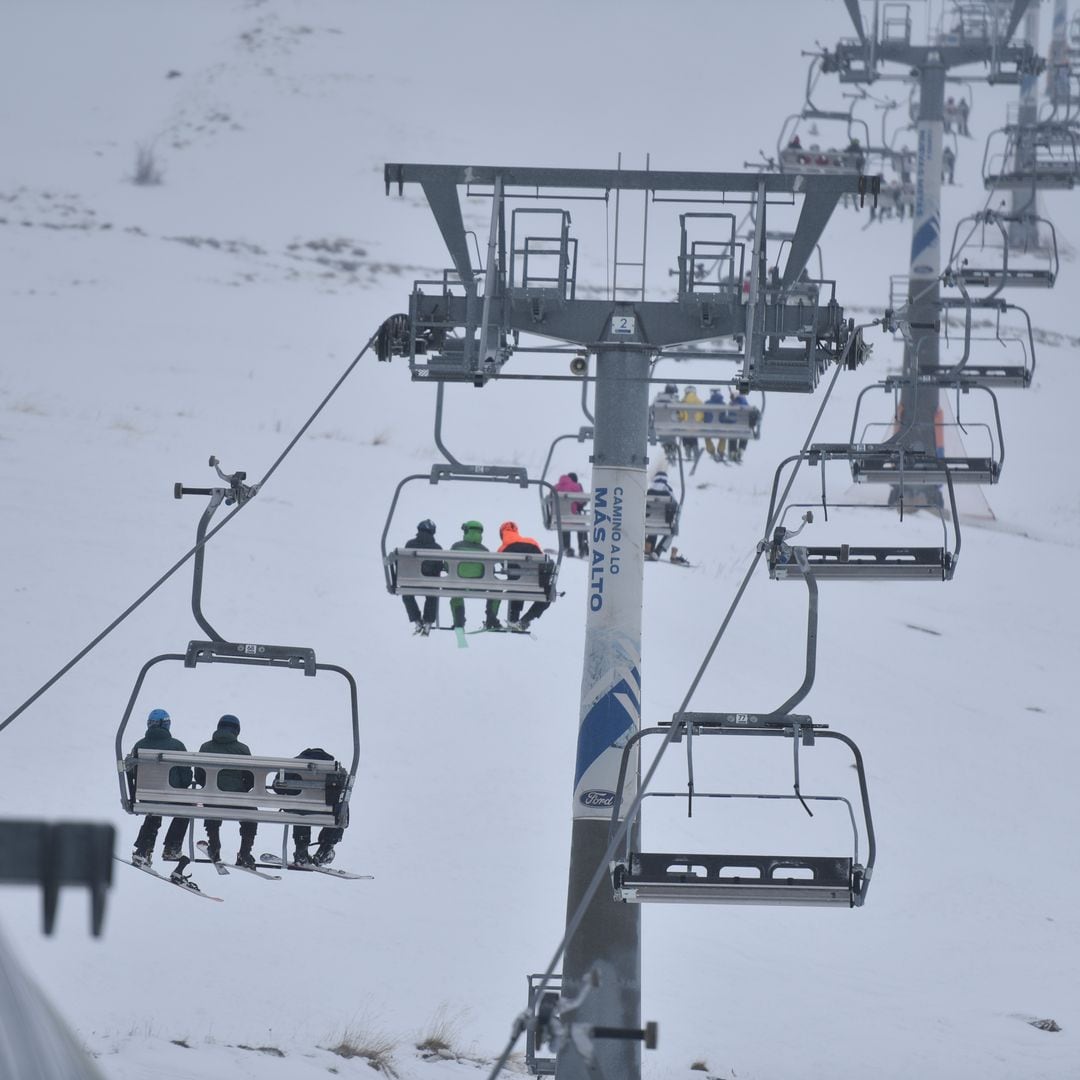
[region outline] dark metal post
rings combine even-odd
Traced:
[[[1035,173],[1034,125],[1038,122],[1038,76],[1031,71],[1021,77],[1017,121],[1017,144],[1016,163],[1021,169]],[[1012,214],[1019,219],[1009,222],[1008,241],[1011,248],[1036,249],[1039,243],[1038,223],[1025,217],[1038,214],[1037,189],[1033,180],[1030,187],[1015,188],[1012,193]],[[1029,5],[1025,14],[1024,35],[1028,42],[1037,48],[1039,33],[1039,4],[1036,0]]]
[[[632,305],[625,305],[626,314],[612,316],[612,342],[598,350],[592,483],[593,524],[579,731],[576,762],[568,898],[568,920],[575,914],[607,846],[609,824],[623,745],[640,728],[640,664],[646,488],[649,353],[636,333]],[[616,903],[606,884],[592,899],[576,932],[568,940],[563,969],[563,994],[573,998],[590,968],[599,973],[599,983],[575,1014],[573,1021],[640,1029],[640,911],[637,905]],[[592,1067],[572,1044],[559,1053],[557,1080],[639,1080],[641,1073],[641,1042],[597,1039]],[[634,763],[623,803],[633,802],[640,767]]]
[[[916,187],[909,275],[909,310],[912,339],[905,349],[903,373],[913,381],[902,388],[900,427],[906,431],[904,441],[907,446],[935,452],[935,419],[939,401],[937,387],[913,383],[918,372],[936,368],[939,364],[938,330],[941,262],[941,207],[943,124],[946,69],[931,51],[919,72],[920,96],[917,129]]]

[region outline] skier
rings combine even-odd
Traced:
[[[968,119],[970,110],[970,106],[966,98],[962,98],[957,106],[958,133],[962,136],[971,138],[968,126]]]
[[[570,472],[559,477],[554,487],[554,492],[583,492],[583,488],[579,481],[576,473]],[[571,530],[563,530],[560,535],[561,544],[564,555],[573,556]],[[578,529],[578,553],[582,558],[588,555],[587,531]],[[584,506],[584,502],[571,502],[570,509],[573,514],[580,514]]]
[[[505,521],[500,527],[501,544],[498,552],[531,552],[542,553],[542,548],[535,539],[521,536],[517,524],[512,521]],[[521,614],[525,600],[517,599],[510,601],[508,607],[508,622],[511,629],[527,631],[532,621],[538,618],[550,606],[549,602],[537,600],[532,603],[522,619]],[[507,577],[511,580],[516,576],[513,572],[515,568],[513,563],[506,563]],[[495,601],[496,613],[499,602]]]
[[[942,176],[942,182],[950,185],[954,185],[954,172],[956,156],[951,147],[946,146],[943,151],[942,156],[943,169]]]
[[[171,717],[164,708],[154,708],[148,715],[145,735],[133,745],[132,752],[143,749],[155,751],[186,751],[185,744],[170,735]],[[148,868],[151,864],[153,850],[162,819],[159,815],[147,814],[144,819],[137,836],[131,862],[136,865]],[[166,832],[163,854],[164,861],[179,861],[182,856],[182,844],[188,828],[189,818],[177,817],[172,820]],[[171,788],[186,789],[190,787],[192,780],[192,771],[190,767],[177,765],[170,769],[169,781]],[[133,786],[136,780],[137,765],[128,772]]]
[[[760,416],[759,410],[751,406],[747,396],[735,387],[731,387],[729,404],[734,407],[748,409],[748,418],[752,426],[756,424]],[[744,452],[748,444],[748,439],[732,439],[730,448],[732,460],[738,464],[742,463]]]
[[[677,384],[665,384],[664,391],[656,396],[654,403],[674,402],[678,401],[678,389]],[[671,439],[661,440],[661,447],[668,461],[675,461],[678,453],[678,443]]]
[[[647,496],[661,497],[665,502],[664,514],[665,520],[669,525],[674,521],[676,508],[676,500],[668,479],[666,472],[661,470],[656,473],[647,490]],[[664,545],[658,534],[646,535],[644,552],[647,559],[658,560]]]
[[[698,441],[696,437],[689,436],[682,439],[682,446],[689,460],[694,461],[698,455]],[[704,413],[696,409],[692,414],[684,410],[680,410],[677,414],[677,418],[681,423],[691,419],[696,423],[702,423],[704,419]],[[700,405],[702,401],[696,392],[696,387],[691,385],[686,387],[682,399],[683,403],[695,404]]]
[[[293,862],[298,865],[327,865],[333,861],[335,844],[341,840],[344,831],[342,827],[327,826],[320,829],[317,850],[313,856],[309,854],[309,846],[311,838],[311,826],[297,825],[292,830],[294,845]],[[312,747],[304,750],[297,755],[298,759],[333,761],[337,760],[320,747]],[[280,781],[274,785],[277,792],[284,794],[299,794],[301,789],[279,786]],[[303,779],[300,773],[285,772],[281,778],[286,781],[297,781]]]
[[[251,756],[250,749],[238,740],[240,720],[232,714],[225,714],[219,719],[217,727],[210,740],[201,745],[199,753]],[[249,792],[254,785],[254,776],[250,771],[231,770],[220,770],[217,776],[218,791]],[[240,821],[241,842],[235,865],[253,870],[256,865],[252,850],[257,828],[257,821]],[[206,819],[204,823],[207,832],[209,857],[215,862],[220,861],[220,832],[221,820]],[[202,786],[206,781],[205,770],[195,767],[196,784]]]
[[[410,620],[414,627],[414,634],[428,635],[432,626],[437,622],[439,600],[437,595],[423,596],[424,604],[422,617],[416,598],[412,596],[403,596],[403,602]],[[418,524],[416,536],[405,544],[406,549],[423,549],[442,550],[435,538],[436,524],[428,518]],[[446,565],[440,560],[424,560],[421,564],[421,574],[426,577],[440,578]]]
[[[711,437],[705,437],[705,450],[717,463],[725,460],[727,445],[725,438],[714,441]],[[706,404],[718,404],[722,406],[726,404],[722,387],[714,387],[711,391]],[[707,420],[712,421],[713,414],[707,412],[705,415]],[[725,422],[722,414],[720,421]]]
[[[485,552],[489,550],[482,544],[483,526],[478,520],[468,520],[462,524],[463,538],[452,545],[450,551],[460,550]],[[484,577],[486,572],[485,563],[464,561],[457,564],[457,577],[465,579],[476,579]],[[465,624],[464,597],[452,597],[449,602],[455,629],[464,628]],[[488,599],[485,608],[484,629],[501,629],[502,625],[497,618],[498,601]]]

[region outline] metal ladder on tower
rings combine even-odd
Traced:
[[[615,194],[615,213],[611,283],[611,297],[612,301],[627,300],[644,300],[648,233],[649,190],[642,190],[641,194],[643,198],[640,261],[619,259],[622,218],[622,201],[623,191],[617,187]],[[636,271],[637,282],[624,285],[620,283],[620,267],[624,270],[624,281],[627,276],[625,271]],[[646,154],[645,172],[650,169],[650,155]],[[619,152],[617,168],[621,171],[623,155]]]

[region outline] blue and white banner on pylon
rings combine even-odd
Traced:
[[[919,121],[915,183],[915,202],[910,267],[910,278],[936,278],[941,271],[941,246],[940,241],[941,223],[940,204],[941,194],[943,123],[939,121]]]
[[[610,818],[624,745],[640,726],[640,639],[645,502],[646,484],[644,470],[594,468],[586,641],[573,810],[575,818]],[[629,763],[623,791],[624,808],[636,795],[637,770],[636,755]]]

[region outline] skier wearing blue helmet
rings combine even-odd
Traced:
[[[165,709],[155,708],[148,715],[145,736],[134,744],[132,752],[144,749],[152,751],[186,751],[185,744],[170,735],[171,717]],[[138,866],[150,867],[152,854],[162,819],[159,815],[147,814],[144,819],[136,839],[132,862]],[[164,861],[179,861],[182,855],[182,847],[189,823],[189,818],[177,817],[172,820],[166,832],[163,855]],[[170,770],[169,781],[171,787],[183,789],[190,787],[192,780],[192,770],[186,766],[176,766]],[[128,773],[134,786],[137,773],[137,764]]]

